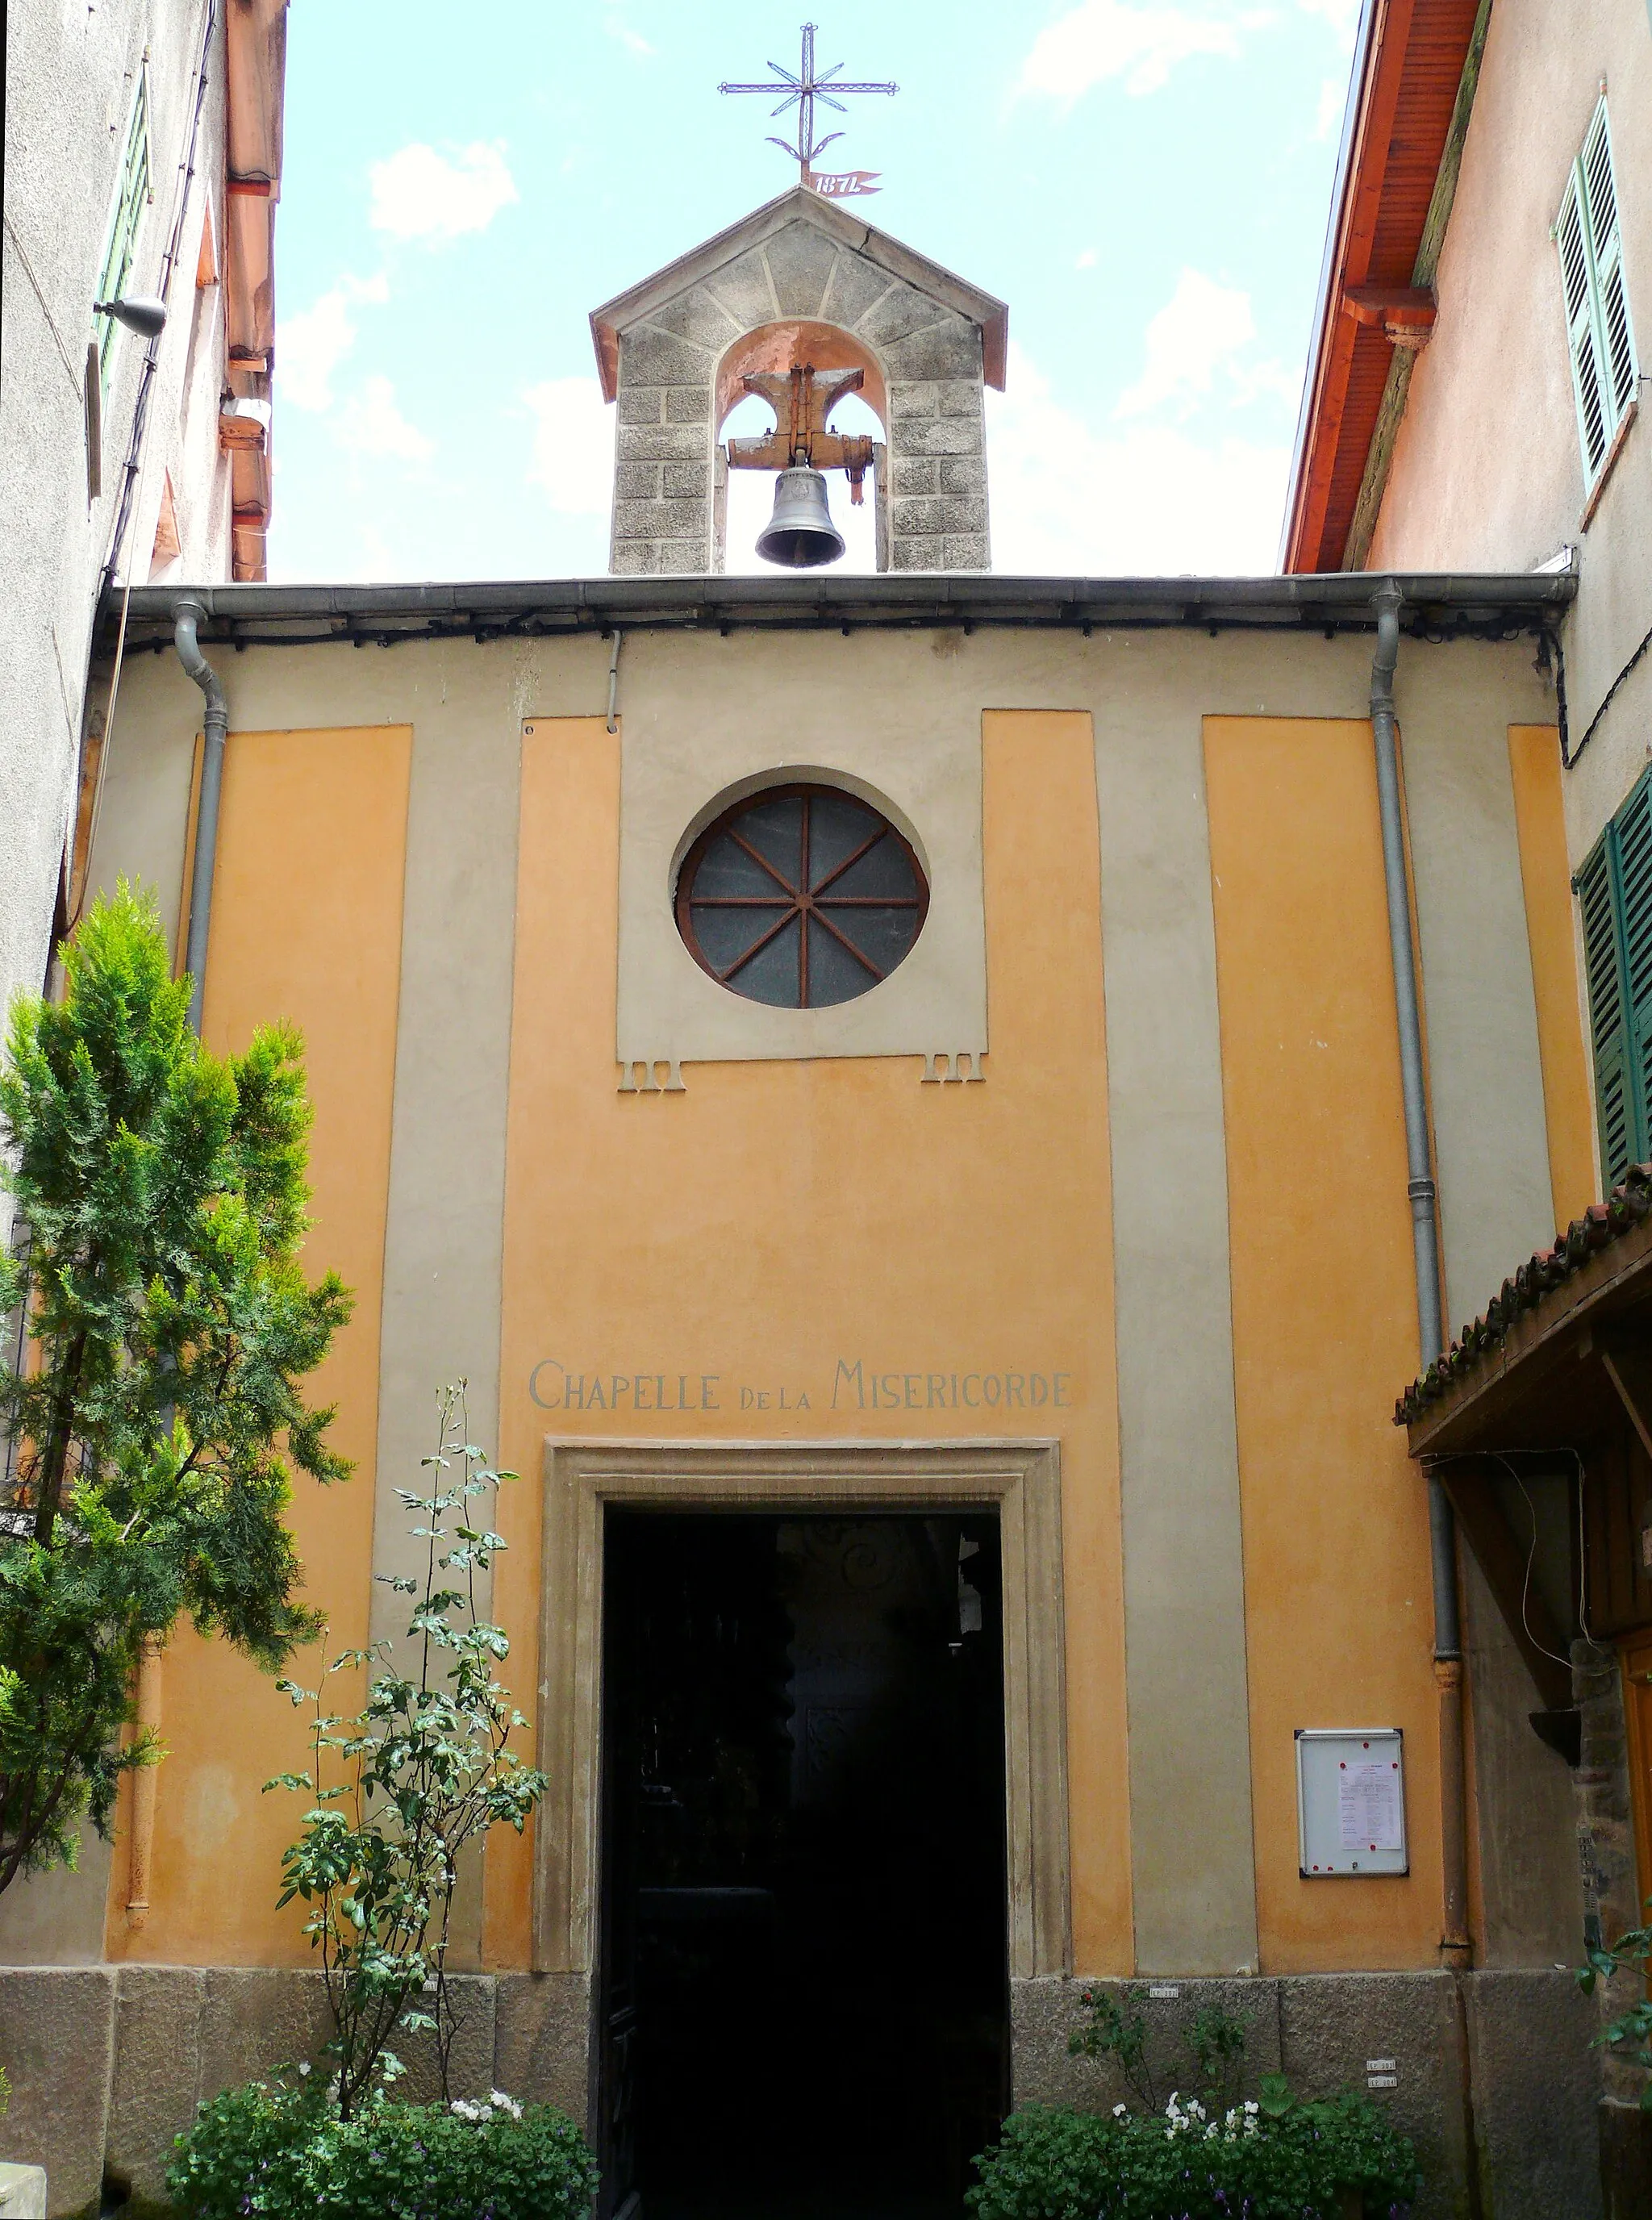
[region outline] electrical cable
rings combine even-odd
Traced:
[[[99,580],[99,602],[113,577],[134,505],[134,480],[137,511],[141,514],[150,456],[146,443],[149,396],[158,367],[163,333],[155,334],[146,351],[134,408],[131,446],[124,468],[122,487],[109,553]],[[195,97],[189,135],[178,167],[182,173],[175,213],[161,266],[159,297],[168,301],[186,219],[216,21],[216,0],[207,0],[200,59],[196,72]],[[78,924],[90,879],[90,864],[100,814],[122,668],[133,581],[129,568],[124,588],[91,810],[88,821],[84,870],[68,928]]]
[[[1605,716],[1618,690],[1652,647],[1652,628],[1649,628],[1637,646],[1607,689],[1575,750],[1568,754],[1564,746],[1565,734],[1562,722],[1562,763],[1568,769],[1578,761]],[[1563,690],[1561,697],[1563,708]]]
[[[1538,1640],[1530,1626],[1528,1609],[1532,1571],[1537,1550],[1538,1534],[1536,1510],[1524,1479],[1507,1455],[1495,1452],[1497,1462],[1501,1464],[1519,1487],[1530,1519],[1531,1537],[1524,1579],[1521,1603],[1522,1624],[1527,1637],[1538,1652],[1569,1669],[1571,1662],[1569,1656],[1563,1656],[1548,1648]]]

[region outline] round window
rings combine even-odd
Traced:
[[[817,785],[792,785],[764,790],[728,809],[701,834],[689,851],[678,877],[676,915],[683,940],[701,967],[722,985],[751,1000],[781,1007],[820,1007],[846,1001],[866,992],[891,973],[909,952],[925,920],[929,889],[911,845],[878,811],[847,792]]]

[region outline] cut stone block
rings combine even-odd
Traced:
[[[776,298],[782,315],[817,319],[838,258],[835,245],[810,226],[793,222],[768,242],[765,252]]]
[[[45,2220],[47,2211],[47,2173],[42,2167],[0,2163],[0,2220]]]

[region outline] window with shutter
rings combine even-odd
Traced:
[[[1592,490],[1636,394],[1637,365],[1623,265],[1622,246],[1606,104],[1602,98],[1570,174],[1555,227],[1586,489]]]
[[[140,70],[96,298],[108,302],[120,297],[132,271],[142,215],[153,196],[150,155],[147,67]],[[103,387],[106,390],[117,327],[111,317],[98,315],[94,321]]]
[[[1652,1159],[1652,774],[1644,772],[1578,876],[1603,1172],[1608,1187],[1620,1182],[1630,1164]]]

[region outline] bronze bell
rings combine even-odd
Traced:
[[[774,509],[770,524],[757,541],[757,552],[764,560],[790,568],[816,567],[838,560],[845,552],[846,544],[830,517],[825,477],[809,467],[791,467],[778,472]]]

